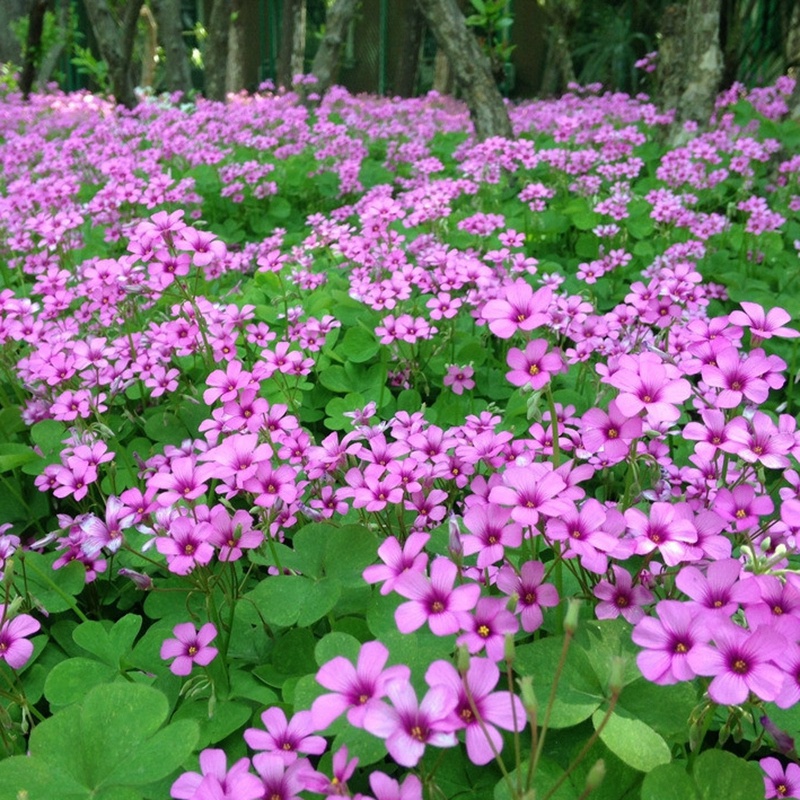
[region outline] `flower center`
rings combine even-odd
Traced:
[[[732,665],[732,670],[739,675],[748,673],[748,664],[743,658],[739,658],[734,661]]]
[[[193,657],[194,656],[198,653],[198,647],[195,645],[190,645],[188,649],[188,655]]]
[[[616,439],[619,435],[617,430],[613,428],[609,429],[607,435],[609,439]]]
[[[415,740],[425,743],[425,737],[424,732],[421,726],[415,725],[410,729],[410,734]]]
[[[674,652],[677,654],[685,654],[689,649],[685,643],[681,642],[677,642],[674,647]]]
[[[444,610],[444,604],[439,600],[437,600],[432,603],[431,608],[432,613],[442,613]]]
[[[539,374],[540,370],[538,366],[534,364],[530,366],[529,370],[529,374],[533,376]]]
[[[743,509],[738,509],[735,513],[735,517],[738,519],[742,519],[746,517],[747,515],[746,511]]]
[[[490,634],[490,628],[486,625],[481,625],[478,629],[478,634],[483,638],[487,638]]]

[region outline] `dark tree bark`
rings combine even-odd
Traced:
[[[144,0],[125,0],[121,10],[121,20],[117,20],[105,0],[84,0],[84,5],[97,41],[101,56],[108,66],[108,71],[113,94],[117,102],[128,108],[133,108],[137,102],[131,62],[138,19]]]
[[[360,0],[336,0],[326,14],[325,33],[316,54],[312,65],[311,72],[317,79],[315,90],[321,97],[334,82],[339,63],[340,54],[346,37],[347,28],[355,13]]]
[[[513,133],[508,114],[501,95],[491,73],[489,63],[475,38],[469,30],[455,0],[418,0],[419,7],[436,38],[439,48],[444,51],[452,67],[456,83],[466,100],[478,139],[482,140],[494,136],[513,138]]]
[[[165,55],[165,84],[168,92],[182,92],[185,96],[192,89],[190,65],[186,46],[184,42],[180,0],[153,0],[153,5],[158,27],[159,39]]]
[[[40,92],[44,91],[67,45],[70,29],[71,7],[70,0],[60,0],[58,7],[58,19],[57,23],[58,37],[55,43],[44,55],[37,71],[36,89]]]
[[[281,25],[281,37],[277,61],[276,72],[277,83],[280,88],[290,89],[295,75],[303,74],[304,69],[306,42],[306,0],[285,0],[283,6],[283,13]]]
[[[25,16],[28,10],[27,0],[0,0],[0,62],[9,62],[15,64],[21,64],[23,54],[21,44],[14,35],[12,31],[12,23]]]
[[[28,27],[23,66],[20,78],[19,87],[24,99],[28,101],[36,76],[37,66],[40,62],[43,54],[41,53],[45,14],[48,8],[49,0],[33,0],[28,19]]]
[[[452,66],[446,54],[442,49],[438,49],[434,58],[434,73],[433,77],[432,90],[441,95],[447,95],[452,94],[455,88],[455,80]]]
[[[721,0],[689,0],[686,10],[685,25],[682,91],[677,106],[676,118],[672,133],[673,142],[681,138],[683,122],[693,120],[705,125],[709,120],[721,84],[723,63],[719,40],[721,9]]]
[[[656,76],[657,80],[657,98],[662,109],[673,109],[677,107],[683,89],[684,71],[686,67],[684,48],[685,42],[686,6],[674,4],[665,7],[660,24],[661,37],[658,55]]]
[[[230,18],[230,5],[229,0],[214,0],[210,16],[204,56],[204,72],[205,96],[209,99],[221,101],[225,100]]]
[[[145,87],[153,88],[155,83],[157,60],[158,38],[158,29],[156,21],[151,10],[147,5],[143,5],[140,14],[145,23],[147,29],[146,34],[142,57],[142,68],[141,73],[140,86]]]
[[[241,14],[242,10],[242,0],[230,0],[230,17],[228,33],[228,46],[225,85],[226,94],[241,92],[245,87],[244,67],[245,45],[244,21]]]
[[[578,10],[574,3],[561,0],[557,2],[548,2],[543,7],[549,21],[547,55],[541,89],[541,94],[545,96],[553,96],[564,92],[569,84],[577,81],[572,55],[569,45],[569,36],[577,18]]]
[[[393,90],[394,94],[401,97],[411,97],[415,95],[419,74],[420,55],[424,31],[424,18],[413,0],[406,5],[402,26],[404,34],[395,71]]]

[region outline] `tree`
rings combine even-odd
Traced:
[[[28,28],[24,54],[24,61],[19,83],[19,87],[24,99],[28,100],[35,80],[37,67],[41,59],[41,53],[45,14],[49,5],[49,0],[33,0],[28,17]]]
[[[107,64],[112,91],[117,102],[131,109],[136,105],[135,82],[132,72],[132,54],[139,15],[144,0],[125,0],[121,5],[121,18],[117,18],[109,6],[107,0],[84,0],[84,5],[97,41],[101,57]]]
[[[326,13],[325,31],[312,65],[311,72],[317,79],[316,90],[321,97],[333,83],[335,78],[341,52],[345,39],[348,26],[353,17],[358,6],[360,0],[336,0]]]
[[[245,44],[245,38],[244,21],[242,15],[243,0],[230,0],[230,9],[225,87],[226,94],[240,92],[245,88],[244,66]]]
[[[205,45],[204,58],[204,72],[205,96],[209,99],[221,101],[225,101],[230,19],[230,0],[214,0],[207,28],[208,33]]]
[[[8,62],[20,65],[23,53],[21,45],[13,31],[13,25],[16,21],[25,16],[28,9],[28,3],[24,0],[0,0],[0,63]]]
[[[281,37],[277,61],[276,71],[277,85],[285,89],[291,88],[294,75],[303,74],[304,69],[306,42],[306,0],[284,0],[282,12],[281,31]]]
[[[188,94],[192,87],[190,66],[187,50],[183,36],[183,26],[181,20],[181,0],[151,0],[158,25],[159,40],[164,52],[165,60],[165,83],[167,91]]]
[[[723,64],[719,38],[721,11],[721,0],[689,0],[686,10],[684,29],[683,64],[681,84],[683,88],[678,101],[675,121],[672,133],[673,140],[680,138],[683,123],[689,119],[704,124],[708,122],[721,84]]]
[[[475,129],[476,137],[481,140],[494,136],[513,138],[513,133],[505,104],[491,73],[489,63],[475,38],[468,29],[464,18],[455,0],[418,0],[418,5],[437,41],[438,46],[444,51],[451,65],[456,83],[465,98]]]
[[[406,3],[402,25],[404,35],[397,59],[392,90],[394,94],[403,97],[412,97],[416,90],[419,73],[420,56],[424,31],[424,19],[414,0]]]

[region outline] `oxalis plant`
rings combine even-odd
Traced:
[[[800,695],[800,593],[796,538],[800,523],[800,436],[796,424],[798,189],[797,129],[786,118],[791,79],[774,87],[721,96],[711,126],[678,149],[664,150],[659,130],[672,121],[645,98],[578,90],[555,101],[521,103],[510,108],[518,139],[474,142],[464,108],[439,96],[393,103],[332,89],[312,116],[294,94],[259,93],[182,109],[158,98],[125,113],[90,95],[6,96],[0,114],[0,427],[0,588],[0,798],[244,800],[337,797],[412,800],[476,795],[508,800],[797,797],[800,775],[794,740]]]

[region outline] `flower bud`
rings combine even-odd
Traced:
[[[538,709],[538,702],[533,687],[533,681],[531,676],[524,676],[519,680],[520,694],[521,701],[526,712],[530,716],[535,715]]]
[[[590,793],[598,788],[603,781],[606,773],[606,767],[603,759],[598,759],[590,769],[586,776],[585,787],[587,793]]]
[[[508,665],[513,664],[515,659],[515,644],[514,635],[511,633],[506,633],[504,639],[504,659]]]
[[[568,602],[567,611],[564,620],[564,629],[567,633],[574,634],[578,626],[580,606],[580,600],[571,597]]]
[[[456,664],[458,672],[463,675],[468,671],[470,664],[470,654],[468,648],[464,645],[459,645],[456,654]]]

